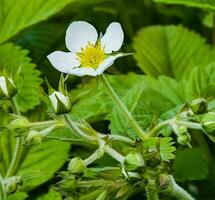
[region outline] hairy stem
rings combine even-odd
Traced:
[[[103,73],[101,76],[101,79],[103,83],[106,88],[108,93],[116,105],[120,108],[127,120],[134,129],[139,137],[143,140],[145,140],[147,137],[145,133],[141,128],[137,122],[133,117],[126,107],[117,95],[107,79]]]
[[[153,137],[157,136],[160,130],[162,129],[166,126],[167,126],[171,123],[172,119],[168,120],[166,120],[160,123],[153,128],[148,134],[149,137]]]
[[[5,178],[7,178],[11,176],[15,175],[15,174],[17,171],[20,165],[20,161],[22,156],[22,146],[23,138],[24,137],[20,136],[16,138],[16,142],[14,151],[12,159],[5,176]],[[11,103],[14,111],[17,115],[21,115],[15,100],[16,99],[12,99]]]
[[[4,181],[2,176],[1,175],[0,173],[0,200],[6,200],[7,198],[7,194],[6,193]]]
[[[170,186],[171,184],[170,194],[175,197],[179,200],[194,200],[194,198],[186,191],[176,183],[173,176],[169,176],[170,178]]]

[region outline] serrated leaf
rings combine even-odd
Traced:
[[[188,80],[187,87],[188,92],[187,93],[192,96],[197,98],[200,97],[206,97],[204,98],[214,97],[215,93],[214,94],[215,88],[215,62],[211,63],[205,67],[204,68],[199,66],[194,68]]]
[[[113,108],[114,104],[111,99],[108,95],[101,81],[99,81],[97,85],[97,83],[95,79],[88,83],[83,86],[82,84],[78,89],[74,90],[71,91],[71,97],[72,95],[74,101],[78,101],[77,102],[73,107],[71,112],[71,116],[75,118],[81,119],[81,118],[86,120],[89,122],[91,122],[102,119],[103,120],[105,116],[111,112]],[[108,76],[108,79],[116,92],[119,96],[123,96],[125,92],[126,91],[131,88],[137,83],[141,83],[143,81],[144,77],[145,76],[134,74],[129,74],[125,75],[113,76]]]
[[[38,93],[39,87],[42,82],[39,71],[35,69],[35,64],[31,63],[31,59],[27,56],[28,52],[27,50],[23,50],[18,46],[16,46],[12,44],[6,43],[8,44],[1,45],[0,48],[0,58],[1,68],[6,70],[10,73],[14,75],[17,71],[17,70],[21,69],[20,75],[15,81],[17,85],[18,93],[15,98],[19,107],[20,111],[24,112],[35,107],[35,106],[39,104],[39,97]]]
[[[214,49],[211,50],[208,45],[205,44],[205,39],[199,35],[181,26],[153,26],[142,29],[137,36],[134,41],[134,48],[137,52],[134,57],[137,61],[140,68],[146,73],[152,76],[157,77],[160,75],[165,75],[173,77],[179,80],[188,78],[192,69],[192,68],[198,65],[203,66],[215,60],[215,53]]]
[[[215,2],[210,0],[154,0],[155,2],[162,3],[175,4],[179,4],[188,6],[192,7],[196,7],[204,9],[215,10]]]
[[[146,88],[144,84],[138,84],[131,89],[127,91],[125,95],[122,100],[124,104],[142,128],[142,129],[146,129],[152,122],[154,118],[154,120],[158,119],[161,114],[175,106],[174,105],[174,103],[157,91],[150,88]],[[111,123],[109,127],[111,129],[111,133],[113,134],[117,134],[129,136],[135,138],[136,136],[135,130],[133,130],[122,112],[119,108],[115,107],[111,115],[110,119]]]
[[[176,149],[173,145],[174,143],[172,139],[173,138],[168,137],[162,138],[152,137],[154,138],[149,138],[148,140],[144,142],[144,146],[148,147],[150,151],[157,151],[157,149],[156,144],[159,139],[160,141],[160,151],[161,157],[163,161],[167,161],[175,158],[175,157],[174,153]]]
[[[176,158],[174,164],[174,171],[175,169],[174,175],[178,181],[197,180],[203,180],[207,178],[208,172],[208,168],[206,159],[201,148],[192,148],[194,149],[190,149],[178,150],[176,152]]]
[[[22,165],[18,173],[18,175],[22,176],[24,182],[20,189],[23,191],[28,191],[43,183],[51,178],[54,174],[67,160],[68,156],[68,152],[70,148],[70,144],[64,142],[51,140],[47,140],[47,141],[42,142],[42,144],[37,146],[31,150],[28,154],[26,159]]]

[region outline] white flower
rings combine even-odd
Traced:
[[[63,114],[69,112],[71,108],[71,105],[69,97],[65,96],[63,93],[56,91],[52,93],[49,97],[51,101],[53,108],[56,114]]]
[[[124,37],[124,34],[120,24],[116,22],[111,23],[108,27],[105,34],[100,39],[96,30],[91,24],[83,21],[76,21],[71,23],[66,32],[66,38],[65,36],[66,45],[70,52],[56,51],[47,56],[52,65],[58,70],[64,73],[73,74],[73,75],[82,76],[86,75],[95,76],[102,74],[104,70],[111,66],[117,58],[121,57],[125,54],[121,53],[115,54],[112,53],[119,51],[122,45]]]

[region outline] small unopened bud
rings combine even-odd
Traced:
[[[161,162],[161,158],[160,153],[157,152],[157,153],[147,160],[147,166],[152,167],[153,167],[153,168],[158,166]]]
[[[210,113],[205,114],[202,119],[202,124],[203,128],[207,134],[214,135],[215,135],[215,113],[213,112],[208,112]]]
[[[168,175],[164,174],[160,174],[158,178],[156,180],[157,187],[161,190],[165,190],[169,187],[170,183],[170,180]]]
[[[16,191],[17,190],[17,186],[20,184],[22,184],[21,176],[11,176],[13,177],[10,177],[7,179],[5,181],[6,192],[9,194],[10,194]]]
[[[71,173],[83,173],[86,167],[84,162],[81,158],[77,157],[75,158],[73,158],[70,162],[68,166],[68,171]]]
[[[42,142],[43,134],[40,132],[35,130],[31,130],[28,134],[25,140],[25,143],[28,145],[36,144],[40,144]]]
[[[185,134],[187,135],[179,135],[177,139],[177,142],[182,145],[186,145],[191,146],[190,144],[191,138],[189,133]]]
[[[28,128],[30,123],[26,117],[20,116],[18,117],[7,125],[7,128],[10,129],[19,129]]]
[[[63,114],[68,113],[71,109],[71,105],[69,97],[64,95],[63,93],[56,91],[52,93],[49,97],[51,101],[52,105],[53,108],[55,113],[58,114]]]
[[[195,99],[194,102],[193,100],[190,106],[192,111],[193,111],[194,114],[202,114],[207,112],[208,107],[207,102],[206,100],[202,98],[197,98],[199,99]]]
[[[16,88],[12,79],[4,76],[0,76],[0,99],[9,99],[13,97],[17,92]]]
[[[142,167],[144,165],[144,161],[140,153],[136,152],[132,152],[128,154],[125,159],[125,162],[131,166],[129,167],[139,168],[137,167]]]

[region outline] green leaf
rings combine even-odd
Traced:
[[[154,121],[152,120],[157,120],[161,114],[175,106],[173,105],[175,104],[171,101],[164,95],[157,91],[150,88],[146,88],[144,84],[139,84],[127,91],[127,92],[123,98],[124,99],[122,99],[125,105],[133,116],[137,121],[142,128],[145,129]],[[111,123],[110,125],[111,133],[114,134],[126,135],[132,137],[136,137],[135,130],[132,129],[123,114],[119,108],[115,107],[110,118]]]
[[[35,106],[39,104],[39,97],[38,93],[39,87],[42,82],[39,71],[35,69],[35,65],[31,63],[31,59],[27,56],[28,52],[29,51],[20,49],[20,47],[9,43],[0,46],[0,62],[2,65],[3,69],[5,69],[10,73],[14,75],[17,71],[17,70],[21,69],[20,76],[16,78],[15,82],[18,90],[18,94],[15,96],[20,111],[24,112],[35,107]]]
[[[48,193],[41,196],[35,199],[38,200],[61,200],[62,198],[61,199],[61,194],[58,192],[51,190],[50,189]]]
[[[20,190],[24,191],[28,191],[43,183],[53,177],[54,173],[67,161],[68,156],[68,152],[70,148],[70,144],[64,142],[51,140],[47,140],[47,141],[42,142],[42,144],[37,146],[31,150],[28,154],[26,159],[22,165],[20,171],[19,169],[18,175],[22,176],[24,181],[23,185]]]
[[[153,137],[153,138],[148,139],[145,143],[144,141],[144,146],[148,147],[150,151],[157,151],[157,149],[156,144],[159,139],[160,141],[160,151],[161,157],[163,161],[167,161],[175,158],[174,152],[176,149],[173,145],[174,143],[170,137],[162,138]]]
[[[185,79],[190,75],[192,68],[198,65],[200,66],[204,66],[213,61],[215,61],[215,51],[205,44],[205,39],[199,35],[181,26],[152,26],[142,29],[137,36],[134,41],[134,48],[136,51],[135,58],[137,61],[140,68],[147,74],[156,77],[160,75],[165,75],[170,76],[178,80]]]
[[[111,99],[107,94],[106,90],[103,85],[99,80],[98,84],[95,79],[93,80],[83,86],[82,84],[78,89],[74,90],[71,91],[71,95],[73,100],[77,102],[72,109],[71,114],[72,116],[76,118],[81,119],[81,118],[87,120],[88,122],[92,122],[98,120],[103,120],[105,116],[111,112],[113,108],[113,103]],[[135,74],[128,74],[126,75],[112,76],[108,76],[108,80],[109,80],[112,86],[118,95],[121,96],[130,88],[132,88],[136,83],[140,83],[144,80],[144,76]]]
[[[155,2],[162,3],[175,4],[179,4],[188,6],[201,8],[204,9],[215,10],[215,2],[210,0],[154,0]]]
[[[0,34],[0,43],[5,41],[19,32],[25,28],[36,23],[40,21],[45,20],[52,15],[59,11],[67,5],[76,0],[65,0],[61,1],[57,0],[45,0],[47,1],[41,0],[32,1],[26,0],[0,0],[0,27],[1,25]]]
[[[192,148],[194,149],[190,149],[178,150],[176,152],[176,159],[174,163],[174,171],[175,169],[174,175],[178,181],[197,180],[202,180],[207,178],[208,173],[208,169],[207,162],[205,159],[205,157],[201,148]]]
[[[26,193],[22,192],[17,192],[17,193],[10,195],[7,200],[25,200],[28,196]]]
[[[194,68],[188,80],[187,86],[187,90],[188,90],[187,94],[196,98],[201,97],[209,98],[215,96],[214,90],[215,92],[215,62],[214,62],[212,63],[211,63],[205,67],[204,68],[199,66]]]

